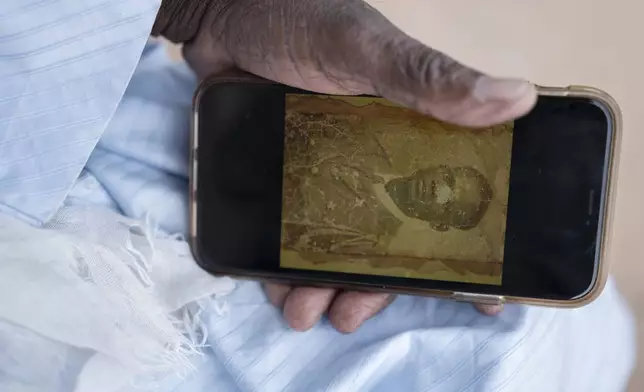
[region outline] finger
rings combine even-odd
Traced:
[[[375,92],[391,100],[410,107],[444,121],[466,126],[479,127],[501,123],[524,115],[535,105],[537,96],[536,88],[531,84],[522,80],[491,77],[458,62],[446,55],[428,47],[409,37],[404,37],[396,45],[384,44],[382,55],[375,66],[371,78]]]
[[[469,126],[485,126],[504,122],[518,117],[528,112],[536,102],[536,88],[523,80],[493,78],[464,65],[406,35],[376,10],[360,0],[329,0],[322,3],[310,0],[298,2],[275,2],[271,8],[255,7],[250,9],[239,2],[228,8],[225,17],[218,13],[210,13],[196,38],[184,46],[184,54],[197,73],[202,76],[236,66],[253,73],[279,82],[323,93],[364,94],[376,94],[448,122]]]
[[[264,289],[269,302],[279,309],[283,308],[285,301],[289,293],[292,289],[292,287],[288,285],[278,284],[272,283],[268,283],[264,285]]]
[[[337,292],[333,289],[325,288],[299,287],[291,290],[286,299],[283,310],[285,318],[291,328],[300,331],[308,330],[316,324],[327,310]]]
[[[481,313],[487,316],[495,316],[501,313],[503,309],[503,305],[494,305],[478,304],[474,304],[475,309],[479,311]]]
[[[349,92],[354,91],[379,95],[442,120],[461,125],[478,127],[501,123],[526,114],[535,104],[537,95],[535,87],[526,81],[491,77],[456,61],[448,56],[423,44],[402,32],[377,11],[369,6],[338,7],[338,14],[326,14],[334,20],[325,23],[337,30],[333,32],[318,30],[310,38],[315,44],[317,62],[329,79],[335,80]]]
[[[395,296],[390,294],[382,293],[345,292],[338,295],[334,301],[329,311],[329,319],[333,326],[339,331],[345,333],[350,333],[356,330],[367,320],[374,316],[388,305],[394,300]]]

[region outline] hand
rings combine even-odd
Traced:
[[[480,127],[509,121],[527,113],[536,102],[536,89],[525,81],[491,77],[464,65],[406,35],[377,11],[361,0],[164,0],[153,31],[175,42],[184,42],[184,57],[201,78],[232,68],[238,68],[278,82],[313,91],[332,94],[364,94],[379,95],[445,121],[467,126]],[[266,290],[271,302],[283,308],[286,319],[294,329],[307,330],[328,310],[329,318],[336,328],[344,332],[352,332],[392,301],[391,295],[377,293],[339,292],[329,289],[267,285]],[[483,313],[492,315],[500,311],[499,307],[477,306]]]
[[[340,292],[336,290],[327,288],[301,287],[294,287],[278,284],[266,284],[265,290],[270,302],[277,307],[283,310],[284,315],[291,328],[302,331],[309,329],[319,321],[323,314],[328,313],[328,319],[335,328],[341,332],[347,333],[354,332],[361,324],[375,315],[394,300],[395,296],[387,293],[347,292]],[[493,316],[501,312],[502,306],[482,305],[476,304],[474,308],[486,315]]]

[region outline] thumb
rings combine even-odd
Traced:
[[[199,75],[204,76],[233,66],[278,82],[322,93],[337,94],[375,94],[450,123],[478,127],[501,123],[521,116],[528,112],[536,102],[537,94],[534,86],[524,81],[491,77],[464,65],[406,35],[379,12],[361,0],[291,1],[273,1],[257,0],[249,3],[262,6],[248,7],[241,1],[232,2],[224,17],[219,13],[210,13],[196,37],[184,47],[185,57]]]
[[[503,310],[503,305],[498,305],[478,304],[474,304],[475,309],[482,314],[488,316],[496,316],[500,314]]]
[[[406,34],[376,10],[360,0],[343,0],[343,6],[328,10],[315,20],[316,30],[303,35],[315,50],[308,58],[301,59],[299,69],[316,67],[326,78],[350,92],[379,95],[393,101],[444,121],[466,126],[488,126],[514,119],[527,113],[535,104],[537,97],[535,86],[522,80],[491,77],[456,61],[443,53],[427,46]],[[290,56],[297,62],[299,56]]]
[[[438,51],[428,47],[408,36],[400,35],[403,37],[384,42],[381,46],[380,54],[369,71],[368,77],[371,81],[374,92],[390,100],[415,109],[444,121],[466,126],[479,127],[496,124],[515,119],[527,113],[536,104],[537,94],[535,86],[523,80],[491,77],[458,62]]]

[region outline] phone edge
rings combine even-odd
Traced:
[[[543,96],[588,98],[599,102],[610,117],[612,128],[608,158],[608,168],[605,175],[604,186],[606,196],[603,200],[600,231],[598,263],[593,283],[587,292],[576,298],[568,300],[554,300],[542,298],[491,295],[472,292],[457,292],[446,290],[435,290],[380,288],[376,286],[360,284],[356,285],[346,285],[322,282],[315,283],[276,279],[261,276],[233,274],[228,271],[207,269],[209,273],[245,280],[251,280],[267,283],[304,284],[309,286],[341,288],[340,289],[386,292],[395,294],[445,298],[464,302],[497,305],[509,303],[565,308],[577,308],[593,302],[602,292],[608,280],[609,268],[608,259],[613,236],[612,231],[615,210],[616,190],[622,133],[622,117],[620,109],[613,97],[604,91],[593,87],[574,85],[562,87],[536,86],[538,94]],[[204,91],[212,84],[238,82],[265,84],[274,84],[274,82],[240,71],[234,71],[209,78],[200,83],[194,95],[191,115],[189,181],[189,242],[192,255],[199,266],[206,270],[200,261],[197,223],[198,205],[196,195],[197,186],[198,122],[198,111],[199,103]]]

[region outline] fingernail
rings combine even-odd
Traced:
[[[364,311],[355,311],[340,318],[341,322],[338,322],[338,330],[343,333],[351,333],[356,331],[365,320],[369,318],[369,315]]]
[[[393,298],[393,296],[387,296],[385,301],[381,301],[375,306],[358,306],[345,309],[339,314],[337,326],[340,331],[344,333],[350,333],[354,332],[365,322],[370,319],[382,308],[390,303],[389,297]]]
[[[291,329],[302,332],[306,331],[310,329],[319,321],[321,317],[317,315],[312,313],[305,312],[300,314],[297,313],[293,315],[285,315],[288,324]]]
[[[487,76],[480,77],[475,84],[474,95],[481,100],[500,100],[511,101],[518,100],[524,97],[528,94],[536,94],[535,89],[533,85],[525,80],[517,79],[505,79],[495,78]]]
[[[497,315],[502,312],[503,307],[500,305],[479,305],[479,311],[485,315],[489,316],[493,316]]]

